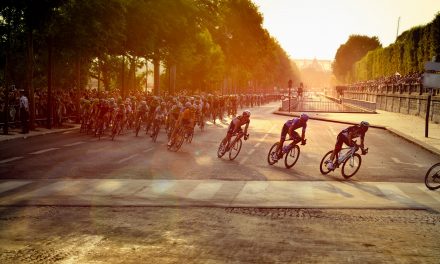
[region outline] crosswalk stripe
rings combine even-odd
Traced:
[[[0,163],[1,164],[17,160],[24,158],[22,157],[12,157],[14,158],[4,159],[6,160],[1,160]]]
[[[64,145],[64,147],[69,147],[79,145],[84,143],[86,142],[80,141],[78,142],[77,142],[69,144]]]
[[[120,164],[129,160],[139,155],[140,154],[136,154],[132,155],[128,157],[122,159],[117,162],[119,164]]]
[[[28,154],[38,155],[36,154],[41,154],[55,150],[60,149],[58,148],[47,148],[49,149],[45,149],[38,151],[30,153]]]

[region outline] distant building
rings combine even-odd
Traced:
[[[304,83],[306,87],[306,90],[322,91],[326,87],[331,87],[332,68],[331,66],[333,61],[329,60],[320,60],[315,58],[313,59],[295,59],[293,60],[298,68],[301,75],[301,79]]]
[[[313,59],[292,59],[300,70],[311,67],[317,69],[315,70],[327,71],[331,72],[332,70],[331,63],[332,65],[332,60],[320,60],[315,58]]]

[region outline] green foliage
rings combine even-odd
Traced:
[[[348,81],[351,77],[351,71],[355,62],[356,62],[363,57],[370,51],[375,49],[382,46],[381,45],[377,37],[372,37],[357,35],[351,35],[345,44],[343,44],[338,48],[333,65],[332,65],[335,76],[341,81]]]
[[[32,43],[34,72],[33,81],[37,90],[46,89],[47,81],[49,47],[52,47],[53,81],[55,89],[62,89],[75,87],[84,88],[89,77],[100,78],[105,90],[122,89],[136,90],[141,88],[141,74],[136,74],[141,68],[140,62],[159,60],[166,69],[177,67],[177,87],[203,91],[212,83],[221,83],[226,79],[232,79],[243,87],[250,82],[261,86],[285,84],[287,79],[298,79],[298,71],[294,71],[287,55],[277,42],[262,26],[263,18],[254,4],[249,0],[54,0],[29,1],[24,0],[3,0],[0,4],[0,82],[8,74],[10,83],[21,84],[26,76],[27,49]],[[7,56],[9,64],[7,70],[4,63]],[[122,61],[123,55],[126,59],[124,66]],[[30,34],[34,37],[29,43]]]
[[[432,22],[424,26],[418,26],[404,32],[397,38],[396,42],[385,48],[378,48],[370,52],[360,60],[356,62],[355,66],[351,70],[354,80],[364,80],[373,79],[394,74],[398,72],[401,74],[406,74],[414,72],[420,72],[424,70],[424,63],[431,60],[433,56],[440,57],[440,12]]]

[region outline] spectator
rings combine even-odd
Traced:
[[[28,121],[29,111],[29,106],[28,99],[25,95],[25,93],[23,89],[21,89],[20,92],[20,101],[19,105],[20,113],[20,117],[22,128],[22,133],[25,134],[29,133]]]

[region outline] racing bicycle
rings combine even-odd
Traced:
[[[273,165],[274,164],[284,157],[284,163],[286,168],[290,168],[294,166],[296,163],[300,155],[300,148],[297,144],[300,142],[296,142],[291,138],[285,141],[292,141],[291,143],[286,146],[282,147],[281,154],[281,156],[278,155],[277,151],[276,151],[279,144],[279,142],[274,143],[270,149],[268,154],[267,159],[269,165]],[[305,145],[305,143],[301,145]]]
[[[177,152],[180,148],[185,140],[189,141],[188,140],[190,136],[192,141],[193,132],[190,131],[194,130],[190,127],[180,126],[176,132],[176,133],[172,139],[171,145],[169,145],[168,144],[167,149],[174,152]]]
[[[235,137],[232,141],[228,143],[226,138],[223,139],[220,144],[217,152],[217,156],[220,158],[223,157],[226,152],[229,152],[229,160],[233,160],[237,157],[240,152],[242,145],[242,139],[241,139],[244,135],[244,139],[247,140],[249,136],[249,134],[245,135],[243,131],[240,129],[239,131],[233,134],[231,138],[235,136]]]
[[[336,155],[333,162],[334,166],[333,169],[329,169],[327,166],[329,158],[333,151],[333,150],[326,153],[322,159],[320,165],[320,172],[325,175],[337,169],[342,164],[342,176],[346,179],[350,178],[356,174],[360,168],[362,161],[361,155],[356,152],[360,149],[362,150],[361,154],[365,156],[368,152],[368,148],[363,150],[354,140],[354,147],[342,148],[338,155]]]
[[[431,190],[435,190],[440,188],[440,163],[436,163],[438,164],[434,164],[427,172],[425,176],[425,184],[427,188]]]

